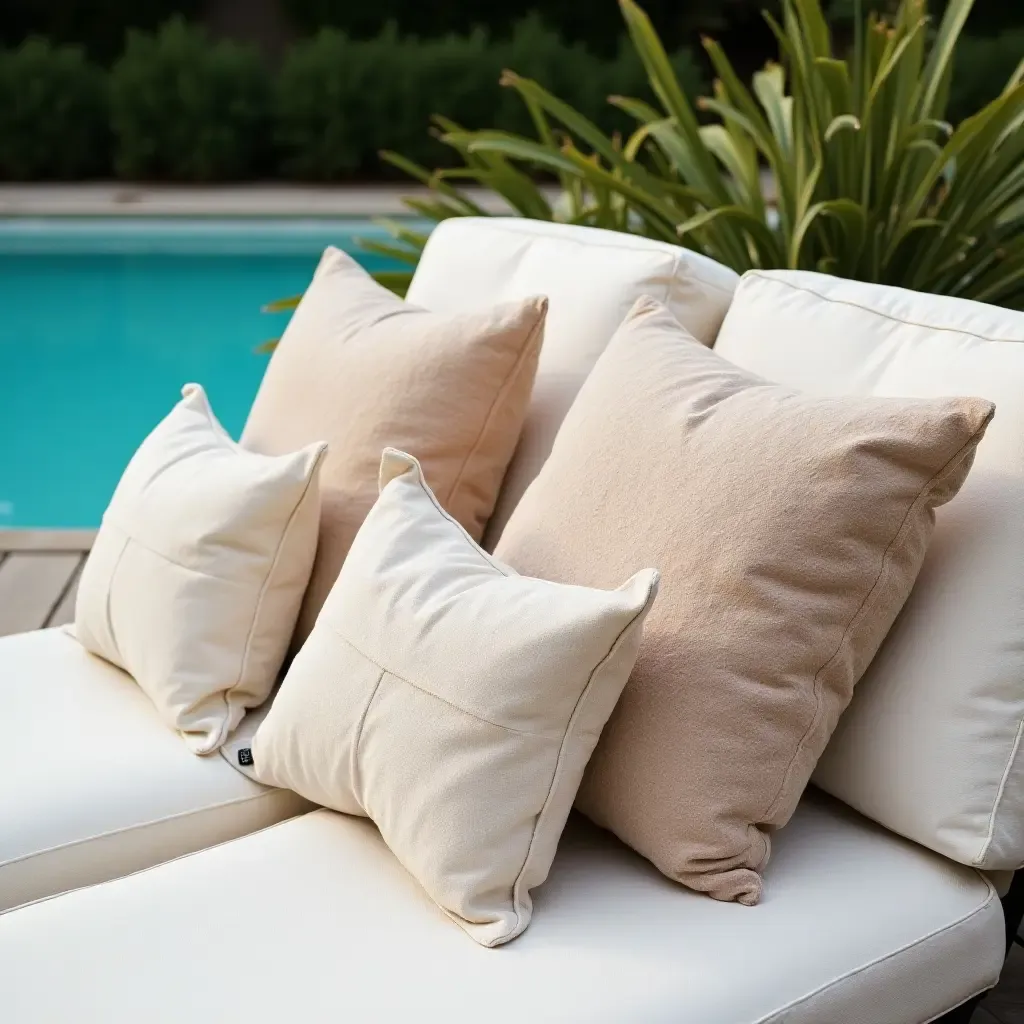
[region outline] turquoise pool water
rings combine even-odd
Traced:
[[[288,316],[260,314],[261,304],[302,291],[327,243],[352,251],[371,270],[384,265],[380,258],[356,252],[356,237],[380,237],[384,232],[365,220],[214,221],[81,219],[0,219],[0,527],[96,527],[121,471],[140,441],[178,398],[181,385],[194,380],[205,386],[217,415],[235,437],[240,432],[268,358],[253,351],[261,341],[281,334]]]

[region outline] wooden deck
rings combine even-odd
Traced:
[[[51,626],[58,626],[73,621],[75,598],[80,571],[95,535],[95,531],[74,530],[66,531],[0,530],[0,636]]]
[[[96,531],[0,530],[0,636],[44,627],[57,626],[73,621],[78,578]],[[1024,949],[1016,945],[1010,953],[1000,984],[988,997],[972,1018],[972,1024],[1024,1024]]]

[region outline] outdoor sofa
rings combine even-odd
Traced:
[[[917,1024],[968,1019],[973,999],[996,984],[1022,906],[1012,873],[1024,863],[1024,780],[1019,748],[1024,714],[1024,313],[800,272],[754,272],[742,278],[685,249],[609,232],[514,219],[447,220],[432,234],[408,300],[440,312],[540,293],[549,297],[548,335],[533,394],[550,434],[570,404],[582,378],[636,299],[648,294],[662,301],[694,335],[742,367],[813,394],[979,395],[998,407],[964,490],[946,509],[900,627],[932,634],[934,652],[928,665],[903,664],[900,644],[882,646],[886,688],[873,670],[863,679],[792,821],[776,835],[759,906],[718,902],[669,880],[614,837],[573,814],[526,933],[497,951],[474,944],[444,916],[389,851],[371,821],[315,807],[287,790],[262,786],[239,771],[238,761],[265,709],[250,712],[220,753],[197,758],[163,722],[128,675],[85,651],[67,630],[48,630],[0,639],[0,1020],[8,1024],[179,1022],[199,1018],[248,1024],[364,1020],[684,1022],[688,1024]],[[957,589],[965,578],[955,617],[928,619],[931,591]],[[569,335],[586,351],[569,360],[549,342]],[[519,446],[544,452],[552,438],[527,431]]]

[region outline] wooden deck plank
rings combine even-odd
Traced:
[[[29,552],[19,551],[7,554],[0,566],[0,636],[37,629],[45,625],[61,601],[82,559],[81,553]]]
[[[97,530],[45,530],[23,529],[1,529],[0,534],[0,551],[19,552],[58,552],[69,551],[86,552],[90,550],[96,535]]]
[[[86,557],[84,553],[79,556],[79,562],[66,586],[65,592],[51,614],[46,623],[46,627],[57,627],[65,625],[74,621],[76,599],[79,581]]]

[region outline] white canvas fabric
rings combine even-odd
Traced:
[[[0,780],[0,910],[129,873],[262,828],[311,807],[291,792],[256,785],[216,757],[197,759],[163,723],[149,699],[123,671],[87,652],[62,630],[53,629],[0,638]],[[0,956],[0,991],[10,978]],[[0,996],[0,1020],[10,1021],[4,1001]]]
[[[392,851],[438,904],[477,942],[491,947],[511,940],[528,926],[532,911],[531,889],[544,882],[589,757],[634,665],[645,617],[656,595],[658,576],[654,570],[642,570],[616,591],[566,586],[523,577],[489,557],[443,509],[424,482],[419,464],[412,457],[388,448],[380,467],[381,496],[363,523],[311,635],[294,660],[252,745],[256,777],[266,783],[290,788],[316,803],[374,820]]]
[[[854,394],[923,397],[974,395],[996,402],[996,414],[977,450],[973,468],[956,501],[936,512],[936,530],[913,592],[866,675],[861,679],[813,777],[817,784],[884,825],[958,861],[991,870],[1017,868],[1024,859],[1024,619],[1024,314],[971,302],[852,282],[808,272],[751,272],[743,278],[715,346],[723,357],[773,380],[819,395]]]
[[[178,731],[194,754],[216,751],[249,708],[263,703],[273,686],[288,646],[314,558],[319,522],[318,465],[327,446],[317,443],[289,456],[271,457],[248,452],[233,442],[215,418],[202,388],[192,383],[183,389],[183,398],[138,448],[119,482],[81,576],[76,603],[75,636],[89,650],[127,671],[154,703],[167,725]]]
[[[85,1021],[106,1024],[176,1024],[196,1018],[263,1024],[351,1021],[480,1023],[647,1024],[923,1024],[996,982],[1002,964],[1004,939],[1000,903],[978,874],[884,831],[826,798],[808,796],[777,840],[760,906],[749,908],[716,902],[670,881],[612,837],[579,820],[570,820],[546,884],[536,892],[536,919],[518,940],[497,950],[482,949],[459,934],[392,855],[371,822],[322,810],[140,874],[0,916],[3,1024]]]
[[[657,298],[702,344],[712,344],[739,278],[733,271],[697,253],[667,243],[611,231],[519,218],[481,218],[446,219],[432,232],[407,294],[408,300],[440,313],[455,313],[538,294],[547,295],[549,303],[544,340],[530,404],[520,440],[483,540],[484,548],[492,550],[508,518],[549,453],[560,424],[586,376],[633,304],[645,294]]]

